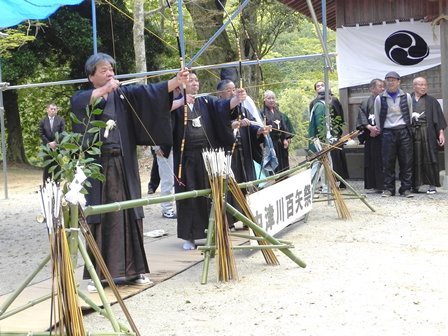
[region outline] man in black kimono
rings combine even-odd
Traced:
[[[239,104],[236,108],[237,119],[232,121],[232,128],[235,139],[235,146],[232,158],[232,170],[238,183],[251,181],[256,179],[256,174],[253,160],[261,164],[262,160],[262,145],[264,141],[264,137],[262,135],[265,130],[268,132],[269,128],[256,123],[255,118],[251,116],[248,110]],[[231,99],[235,94],[235,84],[230,80],[221,80],[217,86],[218,96],[222,99]]]
[[[278,165],[274,172],[277,173],[289,169],[289,145],[293,136],[291,131],[287,125],[284,114],[279,111],[277,104],[275,93],[268,89],[264,94],[264,105],[262,115],[265,120],[266,125],[273,127],[270,135],[273,143],[275,152],[278,160]]]
[[[414,162],[412,180],[414,192],[419,192],[420,185],[430,185],[426,193],[431,194],[436,194],[436,187],[441,187],[440,182],[438,160],[438,149],[445,144],[444,130],[447,125],[439,102],[433,97],[427,94],[427,80],[422,77],[418,77],[413,80],[413,86],[414,92],[411,94],[413,101],[412,125]]]
[[[199,92],[199,81],[196,74],[191,73],[186,88],[188,107],[187,105],[186,128],[184,124],[184,98],[178,99],[173,104],[172,122],[173,130],[173,153],[175,173],[177,177],[182,166],[180,179],[175,179],[175,189],[176,193],[209,188],[209,182],[202,156],[202,150],[210,148],[225,148],[230,149],[234,140],[230,127],[232,119],[237,117],[231,113],[237,105],[245,99],[246,95],[244,89],[238,89],[236,95],[231,99],[223,100],[213,96],[204,96],[193,98]],[[195,240],[205,238],[210,209],[210,200],[205,197],[200,197],[176,201],[178,224],[178,237],[184,240],[183,249],[188,250],[195,249]],[[181,154],[181,144],[185,139],[185,145]]]
[[[54,150],[57,146],[56,138],[55,137],[56,133],[62,133],[65,128],[65,122],[63,118],[57,115],[58,111],[57,105],[53,103],[47,104],[47,116],[42,119],[39,124],[39,131],[41,139],[43,144]],[[45,184],[49,178],[51,178],[53,174],[49,174],[49,169],[54,165],[50,164],[44,167],[43,176],[43,184]],[[54,173],[56,173],[58,168],[57,162],[53,162],[56,167]],[[49,159],[49,157],[45,157],[44,160]]]
[[[231,168],[236,182],[239,183],[252,181],[256,179],[256,173],[253,160],[261,165],[263,157],[262,145],[264,141],[263,133],[271,131],[269,127],[264,127],[256,122],[254,118],[247,109],[241,104],[236,107],[237,119],[232,121],[231,130],[235,138],[231,162]],[[225,79],[218,82],[217,89],[219,98],[224,99],[229,99],[235,96],[235,85],[230,79]],[[228,202],[237,209],[240,210],[239,206],[232,195],[228,194]],[[235,230],[234,219],[230,214],[227,217],[231,230]],[[241,191],[246,195],[246,188]]]
[[[382,192],[384,185],[384,177],[382,169],[381,139],[381,135],[376,127],[374,127],[376,124],[374,113],[374,102],[377,95],[384,91],[384,81],[380,79],[373,79],[370,83],[369,89],[371,93],[370,97],[362,102],[359,108],[357,123],[357,129],[362,131],[358,137],[361,144],[364,144],[364,189],[372,189],[376,192]]]
[[[102,167],[105,181],[92,180],[87,197],[87,205],[105,204],[141,198],[141,187],[137,160],[136,145],[153,145],[152,139],[159,144],[171,144],[170,110],[172,103],[172,90],[188,80],[188,71],[182,71],[174,78],[168,81],[155,84],[128,86],[119,87],[119,81],[114,78],[115,60],[107,54],[99,53],[90,57],[85,64],[85,70],[89,80],[93,84],[93,89],[76,92],[71,101],[71,107],[78,119],[86,122],[86,108],[93,109],[99,108],[103,113],[93,116],[111,125],[108,132],[102,130],[100,137],[102,143],[101,154],[95,158]],[[87,219],[94,237],[113,279],[130,281],[135,284],[148,284],[150,279],[145,275],[149,270],[143,244],[143,208],[139,207],[132,209],[91,216]],[[83,124],[74,124],[73,131],[85,134],[86,129]],[[96,271],[101,280],[105,278],[97,266]],[[94,286],[91,282],[88,287],[88,291],[96,291]],[[90,278],[85,269],[84,278]]]

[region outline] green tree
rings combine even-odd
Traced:
[[[6,59],[4,65],[3,78],[13,85],[20,84],[58,80],[63,80],[69,78],[84,78],[84,64],[87,57],[93,53],[91,18],[91,5],[87,1],[78,6],[66,6],[58,11],[48,20],[32,25],[30,33],[36,37],[34,41],[13,50],[8,49],[12,57]],[[32,163],[37,162],[36,158],[37,150],[40,140],[35,130],[37,120],[44,116],[43,112],[47,103],[53,101],[62,107],[63,113],[68,113],[68,100],[74,91],[86,85],[77,85],[46,89],[30,89],[22,92],[15,90],[5,91],[4,97],[5,105],[6,125],[8,132],[8,162],[27,163],[24,147],[24,137],[27,148],[27,153]],[[134,71],[134,51],[132,45],[132,16],[127,10],[123,0],[114,0],[113,5],[97,3],[97,18],[98,50],[112,55],[117,61],[117,73],[128,73]],[[150,69],[157,68],[158,58],[154,56],[167,51],[164,45],[152,36],[147,36],[147,64]]]
[[[221,7],[226,5],[226,1],[202,0],[191,2],[186,2],[185,6],[190,15],[192,24],[195,30],[196,36],[194,40],[189,40],[189,50],[193,56],[206,41],[223,25],[225,12]],[[227,31],[223,31],[212,44],[203,54],[198,60],[203,64],[213,64],[231,61],[237,59],[237,50],[232,48]],[[208,71],[206,76],[201,76],[201,85],[204,90],[213,91],[220,78],[218,73]]]
[[[308,145],[308,134],[309,114],[308,107],[311,100],[315,98],[314,83],[323,79],[324,63],[323,58],[313,58],[315,59],[266,64],[263,68],[270,89],[276,92],[281,111],[287,114],[291,120],[296,130],[296,136],[293,141],[292,148],[306,148]],[[306,18],[302,17],[299,21],[297,26],[290,30],[280,35],[277,42],[267,55],[268,58],[318,54],[322,53],[322,49],[316,33],[314,24]],[[330,52],[335,50],[335,32],[328,30],[328,49]],[[330,73],[330,86],[333,92],[337,92],[337,73],[334,71]],[[335,59],[333,58],[333,66],[335,66]]]
[[[287,7],[276,1],[266,0],[256,0],[250,2],[241,17],[241,30],[240,35],[244,37],[244,58],[251,60],[262,59],[268,57],[278,44],[278,39],[286,33],[292,31],[298,24],[301,16]],[[265,73],[264,67],[254,66],[243,69],[246,75],[244,75],[246,86],[253,87],[253,89],[249,91],[252,96],[258,97],[260,92],[260,84],[266,85],[273,80]]]
[[[27,35],[25,30],[23,26],[19,26],[18,29],[6,29],[2,32],[6,35],[0,38],[0,58],[5,59],[11,57],[11,51],[16,49],[21,46],[35,39],[35,37]]]

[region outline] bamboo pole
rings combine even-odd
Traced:
[[[350,212],[343,198],[340,193],[339,189],[336,183],[336,179],[329,161],[328,156],[324,156],[321,158],[323,165],[329,190],[330,190],[335,200],[335,207],[337,211],[339,217],[343,219],[350,219],[351,217]]]
[[[83,213],[80,209],[79,216],[79,223],[81,228],[84,234],[86,242],[96,260],[98,266],[102,274],[107,281],[116,299],[128,321],[131,327],[133,332],[138,336],[140,336],[140,334],[121,296],[109,271],[98,247],[83,214]],[[98,292],[103,289],[97,286]],[[93,271],[98,278],[94,268]],[[89,259],[90,264],[92,264],[91,260]]]
[[[18,313],[36,305],[49,299],[54,295],[52,294],[48,294],[39,298],[32,300],[25,304],[21,306],[14,309],[9,310],[9,311],[1,316],[0,320],[5,319]],[[0,329],[0,335],[4,336],[3,335],[3,334]]]
[[[206,169],[211,189],[211,196],[214,206],[214,239],[215,243],[217,260],[216,264],[218,277],[220,281],[229,281],[237,278],[237,274],[236,265],[231,242],[229,238],[229,229],[225,209],[226,199],[225,199],[227,183],[227,177],[229,177],[231,160],[229,155],[226,156],[223,150],[204,150],[202,154],[204,165]],[[208,237],[212,236],[209,232]]]
[[[288,244],[282,244],[278,245],[266,245],[246,246],[235,246],[231,248],[234,250],[257,250],[278,249],[285,249],[294,248],[294,245]],[[217,248],[216,245],[212,245],[208,246],[198,246],[197,248],[198,250],[207,251],[212,250]]]
[[[255,232],[266,239],[269,242],[274,245],[282,245],[277,239],[270,235],[258,225],[250,220],[246,217],[242,215],[239,211],[229,204],[226,205],[228,211],[235,217],[251,228]],[[289,257],[291,260],[304,269],[306,267],[306,263],[301,260],[292,253],[289,249],[285,248],[279,248],[279,250]]]
[[[1,320],[7,317],[4,314],[8,308],[20,294],[35,277],[45,266],[50,260],[50,254],[48,254],[42,261],[34,271],[21,283],[18,287],[3,303],[0,307],[0,320]]]
[[[237,237],[250,240],[254,240],[258,241],[263,240],[265,239],[262,237],[256,236],[252,236],[245,234],[240,234],[232,232],[232,233],[229,234],[234,237]],[[281,244],[292,245],[294,244],[290,241],[285,240],[276,238]]]
[[[365,195],[362,195],[357,192],[352,186],[337,173],[334,170],[333,173],[339,181],[343,182],[349,190],[355,194],[357,196],[353,198],[361,199],[360,200],[373,212],[377,212],[376,211],[367,201]],[[346,197],[345,197],[347,199],[351,199]]]
[[[245,216],[253,222],[255,222],[255,219],[248,204],[245,196],[239,188],[235,180],[231,177],[229,186],[231,191],[235,198],[238,204],[242,210]],[[279,262],[274,252],[268,249],[261,249],[262,253],[265,260],[269,265],[278,265]],[[263,240],[259,240],[258,243],[260,245],[264,245],[267,243]],[[255,233],[256,237],[259,234]]]
[[[101,300],[109,318],[108,318],[111,323],[114,330],[116,332],[120,331],[120,328],[114,314],[111,309],[111,305],[107,299],[103,288],[101,282],[89,257],[86,249],[81,240],[81,237],[78,237],[78,247],[81,254],[84,260],[86,268],[90,275],[93,282],[94,282]]]
[[[79,290],[78,294],[81,299],[99,314],[108,319],[109,319],[109,316],[106,310],[97,305],[94,301],[89,298],[84,292],[80,291]],[[126,325],[125,325],[119,321],[117,321],[121,329],[121,330],[125,331],[125,334],[131,336],[136,334],[128,329]],[[93,334],[89,332],[89,336]]]
[[[204,189],[202,190],[196,190],[164,196],[158,197],[144,198],[106,204],[86,207],[84,211],[85,216],[100,214],[128,209],[141,206],[156,204],[163,202],[174,201],[211,195],[211,189]],[[309,167],[309,162],[304,162],[297,166],[286,171],[265,178],[238,184],[239,189],[246,188],[270,181],[274,181],[284,176],[291,175]]]
[[[214,239],[214,233],[215,235],[214,228],[215,215],[214,212],[214,204],[212,201],[211,209],[209,217],[209,220],[207,233],[206,242],[205,246],[211,246],[212,242]],[[206,250],[204,253],[204,263],[201,281],[201,284],[206,284],[208,280],[208,275],[210,260],[211,258],[214,254],[214,250]]]
[[[78,216],[78,205],[75,205],[70,203],[69,206],[70,220],[69,222],[70,234],[68,238],[69,240],[69,244],[71,256],[71,261],[74,269],[75,269],[77,265],[78,251],[78,245],[77,247],[79,231]]]
[[[2,329],[1,336],[68,336],[65,333],[62,335],[60,333],[50,332],[27,332],[7,331],[3,331]],[[133,335],[132,333],[128,334],[129,333],[117,332],[89,332],[85,334],[88,336],[124,336]]]

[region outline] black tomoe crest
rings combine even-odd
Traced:
[[[417,34],[413,32],[405,30],[401,30],[391,34],[385,41],[385,52],[388,58],[393,62],[400,65],[414,65],[419,63],[425,59],[429,54],[429,47],[423,38]]]

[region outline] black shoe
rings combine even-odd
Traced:
[[[389,197],[394,196],[392,192],[389,190],[385,190],[383,191],[381,196],[384,197]]]
[[[406,190],[402,193],[401,194],[402,197],[411,198],[415,196],[411,193],[411,191],[410,190]]]

